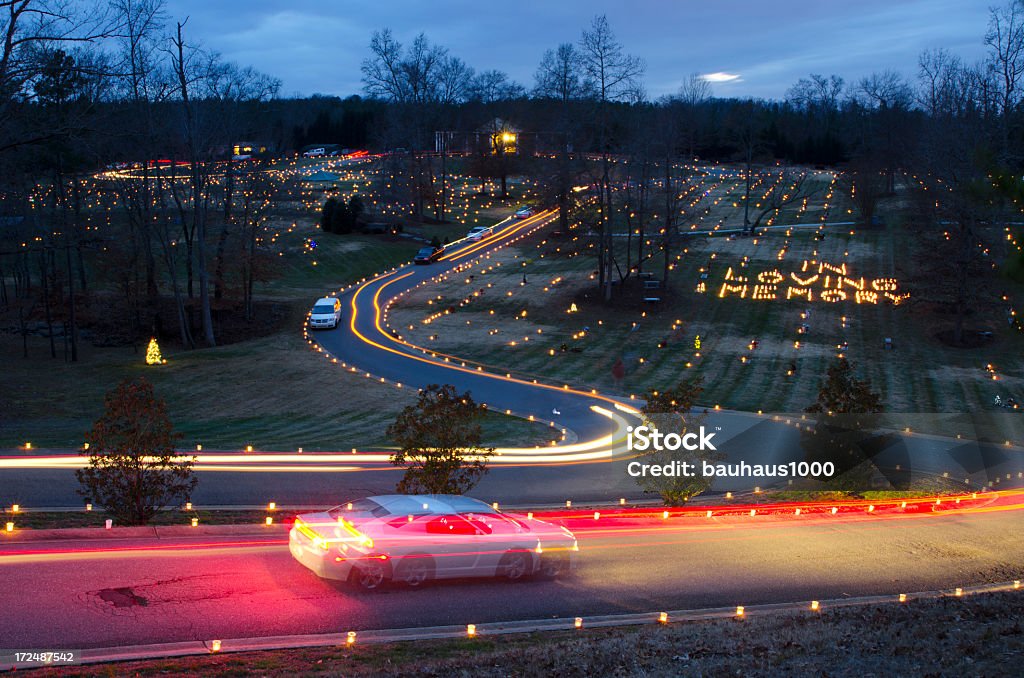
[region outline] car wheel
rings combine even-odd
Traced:
[[[539,574],[546,579],[554,579],[562,576],[568,571],[568,563],[567,558],[551,556],[541,558]]]
[[[526,553],[520,552],[511,552],[504,555],[499,564],[498,571],[499,576],[514,581],[522,578],[529,573],[530,559]]]
[[[404,558],[398,568],[398,573],[396,579],[411,587],[418,587],[433,579],[435,568],[431,558],[424,556],[413,556]]]
[[[365,590],[374,590],[382,588],[387,581],[388,577],[387,569],[383,561],[375,558],[366,560],[358,566],[353,568],[351,576],[351,580],[361,588]]]

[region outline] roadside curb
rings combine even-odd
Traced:
[[[553,619],[482,623],[473,625],[473,634],[463,625],[357,631],[345,631],[336,633],[195,641],[80,650],[75,664],[92,664],[258,651],[339,646],[354,644],[377,644],[444,639],[465,638],[469,635],[488,636],[581,629],[663,624],[733,618],[740,622],[748,617],[800,612],[816,615],[833,609],[882,604],[909,604],[916,600],[959,598],[988,593],[1024,591],[1018,581],[910,593],[740,606]],[[0,672],[56,665],[42,662],[13,663],[10,656],[4,656]]]

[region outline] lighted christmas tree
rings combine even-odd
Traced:
[[[149,365],[156,365],[166,363],[162,358],[159,346],[155,338],[151,338],[147,348],[146,359],[146,363]]]

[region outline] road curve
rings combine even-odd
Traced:
[[[474,275],[473,266],[487,260],[493,252],[516,242],[549,224],[557,214],[549,210],[523,220],[506,219],[496,226],[494,235],[479,242],[459,241],[448,247],[439,261],[425,267],[408,264],[337,291],[345,313],[344,322],[332,331],[305,331],[308,343],[342,368],[397,388],[421,388],[429,384],[451,384],[461,391],[469,391],[476,401],[491,409],[547,423],[565,432],[569,440],[551,449],[501,447],[497,463],[584,461],[611,457],[616,443],[624,441],[625,426],[636,423],[635,407],[595,392],[582,391],[565,385],[539,383],[497,373],[450,356],[441,355],[405,341],[386,327],[387,307],[407,292],[453,274]]]

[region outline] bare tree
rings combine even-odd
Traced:
[[[456,57],[451,56],[446,48],[431,44],[424,33],[420,33],[407,49],[392,36],[391,30],[386,28],[373,33],[370,44],[371,56],[363,60],[361,68],[365,92],[370,96],[401,104],[441,103],[446,104],[457,103],[464,100],[473,71]]]
[[[583,30],[579,45],[582,69],[594,84],[598,107],[598,124],[599,148],[602,155],[601,188],[601,222],[598,251],[599,267],[599,284],[607,301],[611,298],[611,280],[610,271],[613,261],[611,210],[612,205],[610,171],[609,124],[609,105],[621,101],[639,101],[642,97],[642,87],[640,79],[645,71],[645,64],[640,58],[626,53],[622,44],[617,41],[605,15],[594,17],[589,30]]]
[[[554,99],[564,104],[590,96],[594,89],[593,82],[589,80],[583,70],[581,53],[570,43],[563,43],[555,49],[546,50],[536,72],[533,96],[544,99]]]
[[[70,0],[0,0],[0,153],[64,135],[74,128],[74,118],[65,118],[58,126],[52,120],[40,120],[38,116],[23,114],[23,107],[33,96],[33,84],[57,49],[96,42],[117,32],[118,27],[105,7],[92,7]]]
[[[211,306],[210,279],[207,263],[207,218],[209,203],[209,173],[204,155],[205,145],[202,137],[198,110],[192,99],[192,89],[199,77],[205,56],[185,42],[182,22],[177,22],[175,35],[171,39],[170,57],[177,84],[176,95],[179,100],[184,122],[184,141],[188,157],[188,194],[184,196],[178,191],[179,183],[171,180],[172,191],[188,241],[194,239],[195,260],[199,282],[199,293],[201,320],[205,343],[211,347],[216,345]]]
[[[994,7],[990,9],[989,25],[983,41],[990,49],[990,65],[999,78],[999,108],[1004,120],[1004,132],[1009,117],[1020,97],[1018,93],[1021,75],[1024,75],[1024,8],[1019,0],[1013,0],[1005,7]]]
[[[765,193],[756,198],[756,202],[750,207],[751,198],[748,193],[747,202],[753,213],[747,225],[748,232],[756,230],[764,219],[778,212],[786,206],[801,202],[817,193],[817,189],[810,180],[811,174],[805,170],[788,167],[782,167],[778,169],[766,171],[770,184]]]
[[[958,91],[955,84],[962,69],[961,59],[942,48],[923,51],[918,58],[918,83],[917,101],[930,116],[951,115],[962,108],[953,100],[954,92]]]
[[[559,221],[561,232],[566,233],[569,228],[569,204],[573,170],[570,156],[582,122],[572,114],[573,107],[577,102],[586,98],[593,92],[593,84],[583,71],[581,54],[572,43],[563,43],[555,49],[546,50],[535,75],[534,97],[558,102],[555,133],[561,137],[558,144],[557,170],[554,174],[554,193],[559,206]]]
[[[701,108],[711,97],[712,92],[710,83],[698,73],[694,72],[689,75],[681,84],[675,96],[662,101],[662,105],[671,107],[676,111],[681,130],[685,142],[688,157],[692,159],[696,154],[696,149],[699,137],[698,115]]]
[[[525,89],[517,83],[511,80],[506,73],[493,69],[477,73],[470,82],[468,98],[484,104],[489,104],[500,101],[505,101],[521,97],[525,94]]]

